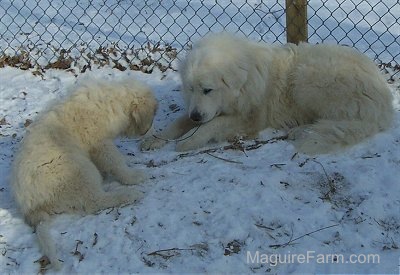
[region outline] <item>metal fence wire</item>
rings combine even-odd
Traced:
[[[93,64],[113,64],[121,69],[131,68],[151,71],[150,67],[155,65],[162,69],[173,67],[174,60],[190,46],[192,42],[210,32],[228,31],[241,33],[255,40],[261,40],[273,43],[286,43],[286,9],[284,0],[265,1],[247,0],[227,1],[135,0],[0,0],[0,66],[11,62],[20,63],[21,68],[44,68],[49,67],[69,69],[74,65],[81,68]],[[309,0],[307,4],[308,42],[313,43],[329,42],[353,46],[388,67],[398,67],[400,60],[400,25],[399,21],[400,5],[398,0]]]

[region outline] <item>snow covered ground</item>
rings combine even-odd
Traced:
[[[137,140],[120,139],[116,142],[131,166],[140,167],[147,170],[152,179],[138,187],[146,193],[143,200],[136,204],[87,216],[61,215],[55,218],[52,227],[52,237],[56,240],[60,257],[64,262],[61,272],[66,274],[119,273],[250,273],[254,272],[287,273],[301,272],[336,273],[400,273],[400,74],[389,71],[396,112],[395,122],[392,128],[342,152],[314,157],[296,153],[292,144],[277,138],[285,133],[269,129],[262,131],[258,140],[222,144],[183,154],[175,152],[172,143],[157,151],[139,152]],[[11,26],[0,39],[0,53],[12,54],[7,45],[37,46],[31,54],[41,56],[40,63],[46,65],[53,53],[44,47],[54,37],[65,44],[55,45],[67,48],[81,40],[91,41],[92,34],[96,34],[96,42],[87,46],[96,49],[108,36],[127,47],[146,42],[143,35],[147,34],[154,43],[161,39],[151,28],[161,17],[164,25],[172,24],[171,32],[163,38],[179,51],[187,43],[190,36],[204,34],[211,25],[214,31],[225,29],[235,31],[238,25],[253,39],[285,42],[283,5],[249,0],[244,13],[257,11],[245,25],[243,16],[232,9],[223,10],[219,5],[209,10],[215,1],[203,1],[204,8],[196,1],[158,1],[147,1],[129,8],[129,1],[106,0],[89,2],[80,0],[72,15],[67,7],[74,7],[78,1],[43,0],[34,2],[39,8],[29,11],[33,2],[0,0],[0,23]],[[19,143],[29,125],[51,100],[62,97],[77,79],[72,72],[48,69],[43,75],[8,67],[0,70],[0,274],[37,274],[41,269],[40,254],[34,233],[18,212],[9,188],[10,167]],[[365,1],[313,1],[308,2],[325,22],[316,17],[310,18],[310,42],[315,43],[322,41],[353,45],[375,58],[375,52],[382,53],[379,58],[386,62],[395,56],[398,65],[400,51],[398,46],[400,7],[395,0],[370,0],[373,10]],[[155,128],[163,128],[183,112],[183,103],[179,93],[180,83],[177,72],[155,70],[150,74],[92,66],[92,71],[84,74],[107,79],[133,77],[150,84],[161,104],[155,120]],[[128,31],[136,37],[123,35],[129,20],[126,15],[137,16],[136,25],[129,25]],[[93,22],[101,25],[105,22],[104,14],[109,22],[98,29]],[[161,33],[167,31],[162,23],[157,29]],[[333,17],[343,23],[337,28]],[[203,21],[210,26],[196,28]],[[192,24],[182,32],[181,25]],[[217,1],[222,7],[229,1]],[[245,1],[234,1],[239,7]],[[35,33],[43,33],[42,41]],[[335,9],[339,2],[344,9]],[[351,30],[355,22],[359,29]],[[332,16],[328,8],[336,11]]]
[[[161,272],[186,273],[190,272],[231,273],[271,272],[275,273],[304,272],[340,273],[344,272],[365,273],[398,273],[400,236],[399,198],[400,158],[400,80],[391,85],[395,97],[396,121],[391,129],[342,152],[313,158],[296,152],[291,144],[283,140],[273,140],[255,149],[254,141],[239,142],[236,150],[227,143],[186,154],[175,153],[173,143],[160,150],[142,153],[138,149],[138,141],[122,139],[116,141],[132,166],[146,168],[152,179],[139,187],[147,196],[137,204],[84,217],[69,215],[61,215],[54,219],[52,237],[56,239],[60,257],[64,262],[63,273],[122,273]],[[40,264],[35,262],[41,257],[34,233],[18,213],[9,188],[10,166],[16,149],[28,125],[50,100],[65,95],[67,87],[77,80],[72,73],[50,69],[42,78],[14,68],[2,68],[0,72],[1,127],[0,133],[0,270],[5,273],[32,274],[40,271]],[[162,128],[183,111],[183,105],[179,94],[180,84],[177,73],[173,72],[148,74],[104,68],[84,74],[107,79],[134,77],[148,83],[154,90],[161,104],[155,120],[155,128]],[[260,134],[259,141],[265,141],[284,134],[268,128]],[[350,264],[351,254],[356,254],[360,262],[375,261],[375,263]],[[309,256],[307,264],[295,255],[307,256],[307,252]],[[348,263],[331,263],[335,253],[337,259]],[[278,254],[287,263],[275,263]],[[258,252],[260,263],[254,263]]]

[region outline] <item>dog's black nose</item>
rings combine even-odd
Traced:
[[[190,119],[196,122],[200,122],[202,120],[202,116],[197,110],[193,110],[195,111],[192,111],[190,115]]]

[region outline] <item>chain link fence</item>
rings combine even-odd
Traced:
[[[162,70],[175,67],[174,62],[190,46],[192,42],[210,32],[228,31],[241,33],[255,40],[261,40],[273,43],[286,43],[286,35],[285,0],[266,1],[244,0],[231,1],[133,0],[0,0],[0,67],[12,63],[22,68],[61,68],[66,69],[77,68],[82,71],[91,66],[110,64],[120,69],[138,69],[149,73],[155,65]],[[398,0],[309,0],[308,5],[308,41],[312,43],[331,42],[355,47],[380,63],[398,72],[400,60],[400,5]]]

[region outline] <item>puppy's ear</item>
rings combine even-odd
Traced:
[[[243,86],[247,80],[248,74],[248,72],[246,68],[238,66],[236,66],[228,69],[226,73],[222,75],[222,82],[233,92],[235,96],[239,96],[240,92],[240,90]]]
[[[131,110],[131,114],[133,119],[136,124],[140,124],[141,122],[141,114],[140,107],[137,103],[133,103],[132,106]]]
[[[142,96],[137,96],[131,104],[131,114],[132,118],[137,125],[140,125],[143,121],[144,117],[149,106],[147,106],[148,104],[148,99]]]
[[[145,127],[149,126],[148,124],[152,125],[151,124],[157,110],[158,104],[155,98],[154,97],[149,95],[139,99],[139,100],[132,103],[131,110],[131,114],[132,118],[139,129],[143,127]]]

